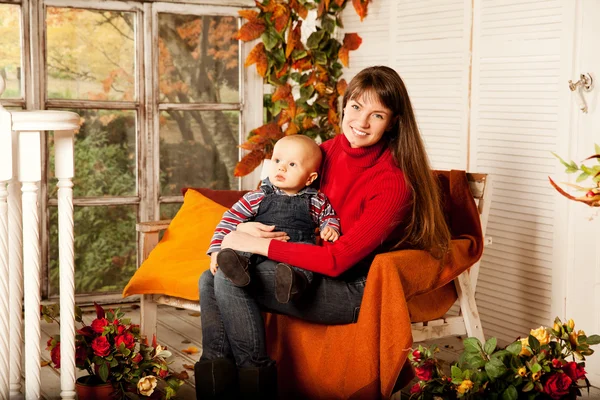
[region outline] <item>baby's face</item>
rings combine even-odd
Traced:
[[[295,194],[313,182],[317,175],[318,166],[315,161],[314,155],[310,151],[309,147],[300,142],[292,140],[281,140],[275,144],[270,166],[269,177],[272,184],[288,194]]]

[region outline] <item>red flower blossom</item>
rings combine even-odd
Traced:
[[[48,339],[47,344],[47,348],[45,349],[50,350],[51,350],[52,344],[52,342],[53,338],[49,338],[51,339]]]
[[[111,353],[110,352],[110,348],[111,348],[110,344],[108,340],[105,336],[99,336],[93,340],[91,345],[95,355],[102,357],[106,356]]]
[[[544,386],[544,392],[548,394],[553,399],[557,400],[568,394],[570,386],[573,382],[571,378],[564,373],[553,373],[547,380]]]
[[[120,335],[116,336],[115,341],[115,347],[119,348],[122,343],[124,344],[127,349],[132,349],[135,345],[135,340],[134,336],[129,333],[127,333]]]
[[[82,344],[78,345],[77,345],[75,353],[76,365],[78,368],[83,369],[85,368],[85,363],[87,359],[87,351],[86,347]]]
[[[94,332],[99,333],[103,333],[105,327],[109,325],[109,321],[104,318],[100,318],[102,319],[95,319],[91,324],[91,326]]]
[[[426,381],[432,379],[434,370],[434,365],[428,362],[423,365],[423,366],[415,368],[415,373],[417,377],[421,380]]]
[[[56,344],[56,345],[51,351],[51,359],[56,368],[60,368],[60,361],[61,363],[60,354],[60,342]]]
[[[565,373],[565,374],[569,376],[573,382],[576,382],[585,378],[586,372],[583,366],[579,365],[575,362],[569,362],[562,368]]]
[[[558,359],[555,358],[552,360],[552,364],[554,368],[560,368],[562,365],[562,361]]]
[[[412,354],[414,363],[415,362],[419,362],[421,359],[421,355],[420,351],[416,350],[414,350]]]
[[[142,354],[138,353],[132,358],[133,363],[138,364],[143,360],[143,358]]]
[[[89,326],[84,326],[84,327],[78,330],[77,329],[77,333],[83,336],[91,338],[95,337],[96,335],[95,331]]]
[[[168,374],[168,370],[164,370],[162,368],[159,372],[159,377],[164,379]]]
[[[410,390],[410,394],[417,394],[421,392],[421,387],[419,383],[415,383],[411,388]]]

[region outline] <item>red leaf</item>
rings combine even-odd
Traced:
[[[301,41],[301,30],[302,22],[301,20],[296,23],[296,25],[294,28],[289,30],[287,40],[286,49],[285,53],[286,59],[290,57],[294,49],[302,49],[303,47]]]
[[[291,93],[292,88],[291,88],[290,84],[286,83],[285,85],[278,86],[273,95],[272,96],[272,101],[274,102],[288,97]]]
[[[294,10],[302,19],[306,19],[307,17],[308,12],[307,8],[296,0],[290,0],[289,4],[290,8]]]
[[[264,78],[266,74],[268,63],[267,57],[265,51],[265,47],[263,42],[260,42],[251,50],[245,62],[246,67],[256,63],[257,72],[260,76]]]
[[[265,153],[260,150],[255,150],[244,156],[240,162],[236,166],[234,170],[234,176],[239,177],[247,175],[255,169],[262,161],[265,157]]]
[[[338,95],[343,96],[345,92],[348,85],[345,79],[340,79],[337,83],[336,88]]]
[[[362,42],[362,38],[356,33],[346,33],[343,40],[343,47],[346,47],[349,51],[357,50],[360,46]]]
[[[352,0],[353,5],[357,14],[358,14],[362,23],[363,20],[367,14],[367,9],[369,0]]]

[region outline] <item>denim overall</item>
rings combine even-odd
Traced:
[[[295,242],[316,244],[315,229],[316,227],[310,211],[311,203],[311,197],[315,194],[307,193],[291,196],[275,193],[273,186],[267,185],[263,185],[260,189],[266,194],[259,206],[257,214],[253,219],[254,222],[258,222],[268,225],[275,225],[275,231],[286,232],[290,238],[289,242]],[[251,258],[251,264],[256,265],[268,258],[245,252],[237,252],[241,255]],[[303,273],[307,278],[310,283],[313,276],[312,272],[297,268],[294,269]]]

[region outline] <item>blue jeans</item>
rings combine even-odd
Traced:
[[[234,359],[238,367],[261,367],[273,364],[266,351],[264,323],[261,311],[267,311],[292,316],[311,322],[332,325],[353,323],[357,321],[366,282],[366,276],[349,282],[316,275],[311,286],[298,301],[281,304],[275,299],[275,267],[277,263],[268,259],[249,271],[251,275],[251,283],[245,287],[236,287],[218,270],[214,277],[210,271],[205,271],[199,280],[203,351],[201,360],[211,360],[219,358]]]

